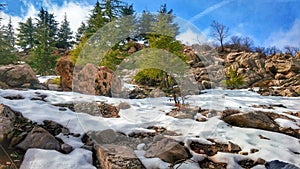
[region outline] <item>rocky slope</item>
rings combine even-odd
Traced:
[[[300,51],[295,58],[289,54],[279,54],[268,56],[262,53],[232,51],[227,48],[225,53],[219,53],[214,49],[208,46],[197,46],[184,46],[183,54],[188,55],[188,63],[190,66],[190,70],[193,74],[195,79],[198,83],[199,89],[207,89],[222,86],[224,87],[223,81],[231,68],[244,78],[245,83],[239,88],[261,87],[260,93],[264,95],[291,96],[300,96],[300,83],[299,79],[300,75]],[[64,91],[72,90],[72,79],[80,79],[79,76],[86,78],[75,84],[77,86],[82,90],[83,88],[89,91],[94,91],[95,94],[102,95],[111,96],[111,87],[115,85],[117,93],[121,91],[120,83],[118,80],[114,81],[114,85],[111,86],[113,75],[114,72],[105,67],[92,67],[91,65],[87,65],[79,70],[77,70],[78,74],[73,78],[74,66],[69,57],[63,57],[58,62],[56,71],[61,77],[61,85]],[[94,88],[90,86],[87,86],[87,83],[94,84]],[[94,71],[95,76],[90,75],[91,71]]]

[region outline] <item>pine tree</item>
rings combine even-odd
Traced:
[[[122,8],[122,18],[120,19],[122,23],[123,27],[121,28],[120,28],[123,33],[129,35],[128,39],[134,39],[137,34],[138,34],[137,29],[137,20],[134,9],[133,10],[133,5],[127,5]]]
[[[32,52],[30,57],[29,60],[30,65],[35,69],[38,74],[44,75],[55,72],[54,71],[57,56],[53,56],[53,53],[55,48],[57,36],[57,21],[55,21],[54,16],[53,14],[49,14],[47,10],[46,12],[42,7],[36,19],[37,20],[36,29],[34,36],[35,40],[35,47]]]
[[[54,14],[51,14],[47,11],[42,8],[41,7],[39,14],[38,13],[38,18],[36,18],[37,21],[36,28],[38,31],[39,27],[43,28],[48,29],[49,37],[51,41],[57,41],[57,39],[58,23],[55,19],[55,18]]]
[[[104,15],[107,19],[108,17],[108,22],[110,22],[117,18],[122,16],[123,9],[126,5],[125,3],[119,0],[102,0],[102,4],[104,11]]]
[[[50,37],[50,31],[45,24],[42,28],[41,25],[37,31],[37,33],[36,37],[39,42],[39,43],[33,50],[32,54],[30,58],[30,65],[35,69],[36,73],[43,75],[46,75],[52,72],[55,66],[56,62],[56,57],[52,55],[52,54],[54,47],[53,43],[50,43],[52,42],[48,40],[52,37]]]
[[[35,29],[32,20],[31,16],[30,18],[27,19],[25,23],[19,22],[19,28],[17,28],[17,29],[19,33],[17,35],[17,41],[16,43],[22,50],[27,51],[33,48],[34,46],[34,33]]]
[[[15,52],[16,52],[13,46],[12,45],[12,41],[9,36],[10,36],[11,32],[9,32],[8,25],[12,25],[10,24],[9,24],[6,26],[1,26],[1,21],[0,24],[0,65],[4,64],[8,64],[13,63],[17,61],[17,56]]]
[[[9,21],[6,27],[6,37],[8,41],[10,46],[14,48],[15,44],[15,36],[14,29],[12,25],[12,21],[10,16]]]
[[[175,16],[171,13],[173,13],[173,10],[172,9],[168,11],[167,8],[166,4],[165,4],[161,6],[158,14],[155,19],[157,19],[156,20],[152,26],[152,31],[153,29],[156,33],[157,34],[166,35],[174,38],[175,40],[175,36],[178,35],[179,31],[178,25],[175,22],[174,24],[174,20]]]
[[[72,40],[73,36],[72,35],[73,33],[70,28],[70,24],[67,19],[67,15],[65,13],[64,20],[62,22],[60,27],[58,31],[58,42],[56,46],[57,48],[61,48],[65,50],[69,49],[72,45],[73,44]]]
[[[76,32],[75,39],[78,44],[81,38],[85,32],[87,28],[86,29],[86,24],[83,22],[81,22],[81,24],[79,28],[77,30],[77,34]]]
[[[152,26],[154,21],[154,18],[153,13],[152,15],[149,11],[145,11],[145,9],[142,13],[142,15],[139,21],[139,30],[141,34],[145,36],[148,33],[153,32]]]
[[[99,2],[97,1],[94,8],[91,12],[92,13],[89,18],[87,22],[88,24],[85,35],[87,38],[93,35],[93,34],[107,23],[108,23],[108,19],[104,17],[104,14],[101,7]]]

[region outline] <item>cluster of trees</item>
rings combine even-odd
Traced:
[[[221,51],[222,52],[223,52],[225,47],[241,51],[265,53],[266,55],[270,55],[280,53],[286,53],[295,56],[298,51],[300,51],[300,47],[289,46],[285,46],[283,50],[280,49],[275,46],[264,48],[266,47],[257,47],[254,45],[254,41],[249,37],[247,37],[231,36],[229,41],[225,43],[226,38],[228,38],[230,34],[229,33],[229,28],[223,24],[216,21],[213,21],[211,25],[211,31],[212,29],[211,35],[214,39],[220,43]]]
[[[82,23],[77,32],[76,37],[78,42],[74,50],[71,51],[71,56],[73,61],[78,63],[77,57],[78,58],[86,43],[90,43],[89,39],[96,33],[98,35],[103,39],[110,41],[114,37],[106,37],[98,32],[102,28],[109,28],[107,24],[112,22],[117,23],[112,26],[118,26],[120,30],[110,29],[113,31],[117,31],[113,34],[116,36],[121,33],[127,34],[128,36],[113,45],[106,54],[100,64],[114,70],[129,54],[128,51],[132,47],[138,42],[143,42],[145,48],[163,49],[179,57],[180,59],[185,60],[185,56],[182,54],[183,48],[182,44],[174,38],[178,35],[179,26],[173,21],[175,17],[173,14],[173,10],[169,10],[165,4],[160,7],[157,14],[153,14],[145,10],[144,10],[140,16],[136,15],[132,5],[125,4],[117,0],[113,1],[113,3],[104,5],[98,2],[95,5],[86,23]],[[167,87],[171,86],[167,81],[171,83],[169,75],[161,69],[150,68],[146,68],[135,77],[136,82],[142,84],[150,84],[156,86]],[[148,53],[149,56],[146,64],[157,63],[157,57],[150,57],[151,54]],[[142,64],[141,67],[143,70],[143,66],[148,67]],[[95,39],[99,37],[94,37],[91,39]],[[168,65],[173,63],[164,63]],[[121,21],[124,24],[120,24]]]
[[[125,51],[127,50],[126,46],[129,47],[128,42],[133,41],[143,41],[147,47],[156,47],[163,48],[167,49],[167,44],[176,41],[175,38],[178,33],[178,25],[173,22],[175,16],[172,14],[173,10],[168,10],[166,4],[162,5],[159,10],[157,16],[149,12],[144,10],[141,16],[136,16],[133,5],[129,5],[125,3],[118,0],[111,0],[110,3],[106,3],[102,4],[97,1],[86,23],[82,22],[80,27],[79,27],[76,35],[76,39],[78,42],[76,48],[72,52],[72,60],[75,61],[88,39],[93,35],[100,29],[109,23],[113,21],[122,20],[123,23],[126,22],[126,27],[120,28],[120,30],[129,34],[129,37],[125,38],[121,43],[113,44],[114,46],[110,52],[115,54],[121,55],[125,55]],[[164,39],[164,45],[160,44],[160,46],[154,43],[160,41]],[[111,68],[115,67],[111,65],[105,65]],[[167,36],[171,38],[163,38]]]
[[[1,45],[0,50],[1,57],[0,60],[0,64],[5,64],[14,63],[22,59],[18,58],[18,54],[23,53],[28,57],[26,60],[32,67],[36,72],[40,74],[44,74],[53,73],[56,62],[57,56],[55,56],[55,50],[68,50],[72,46],[73,42],[72,32],[68,21],[66,13],[64,19],[60,25],[58,23],[55,19],[55,16],[43,8],[41,8],[39,12],[37,17],[33,19],[29,18],[24,22],[20,22],[17,29],[18,33],[16,34],[10,19],[7,25],[1,25],[0,40]]]
[[[0,18],[0,56],[1,56],[0,60],[0,64],[6,64],[11,63],[16,60],[17,57],[15,47],[14,49],[15,41],[14,32],[12,24],[11,19],[9,21],[7,25],[2,25],[1,22],[2,18]],[[0,4],[0,10],[2,10],[5,6],[5,4]]]
[[[126,18],[128,25],[123,29],[130,32],[130,36],[113,46],[101,64],[114,68],[128,55],[127,51],[131,46],[133,41],[144,41],[146,47],[149,47],[165,49],[178,54],[182,48],[181,44],[175,38],[178,33],[178,26],[173,22],[174,16],[172,10],[168,10],[166,5],[162,5],[156,15],[144,10],[142,15],[138,17],[135,13],[133,6],[119,0],[97,0],[95,5],[86,21],[82,22],[74,37],[66,14],[62,22],[58,23],[53,13],[49,13],[46,9],[41,8],[36,18],[27,18],[24,22],[20,22],[15,32],[12,26],[11,21],[6,25],[1,26],[0,39],[1,46],[0,51],[1,56],[0,60],[0,64],[5,64],[14,63],[21,60],[29,63],[36,73],[44,75],[49,74],[53,74],[57,58],[66,51],[71,50],[72,60],[76,60],[87,41],[100,29],[111,22],[115,22],[120,19]],[[21,58],[16,56],[26,56]]]

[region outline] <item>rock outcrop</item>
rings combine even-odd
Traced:
[[[121,93],[121,81],[115,77],[112,71],[108,68],[104,66],[98,67],[92,64],[87,64],[83,66],[75,66],[70,59],[70,57],[66,56],[59,59],[57,65],[56,70],[60,77],[61,86],[64,91],[70,91],[72,90],[80,93],[97,95],[112,96],[112,95],[117,96]]]
[[[239,51],[233,51],[229,50],[225,53],[218,53],[214,50],[206,50],[195,47],[185,47],[184,52],[191,59],[187,62],[190,64],[192,72],[201,89],[214,88],[219,86],[223,86],[222,79],[223,81],[231,68],[244,78],[244,84],[240,88],[258,87],[263,88],[260,93],[264,95],[287,96],[300,96],[300,52],[297,53],[296,58],[289,54],[278,54],[267,56],[263,53]],[[273,88],[275,85],[276,89]]]
[[[0,66],[0,82],[2,87],[4,86],[7,88],[27,88],[31,86],[39,83],[37,78],[35,74],[29,65],[27,64],[14,65],[10,64],[11,65],[4,65]]]

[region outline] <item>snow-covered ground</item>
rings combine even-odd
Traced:
[[[40,83],[44,83],[48,81],[50,79],[60,78],[58,77],[60,76],[37,76]]]
[[[242,159],[250,158],[254,160],[261,157],[267,161],[278,160],[294,164],[300,167],[300,155],[293,152],[300,152],[300,146],[299,139],[282,134],[257,129],[233,127],[228,125],[217,116],[209,118],[207,122],[200,122],[190,119],[178,119],[165,115],[173,108],[173,103],[168,97],[138,99],[140,100],[130,99],[110,98],[102,96],[85,95],[71,92],[61,92],[38,90],[19,91],[13,90],[0,90],[0,102],[20,112],[26,117],[41,124],[43,120],[52,120],[69,128],[71,132],[82,134],[88,131],[93,130],[99,131],[107,129],[111,129],[127,134],[137,131],[152,131],[145,128],[152,126],[161,126],[167,129],[182,134],[173,138],[182,141],[188,146],[192,140],[202,142],[207,138],[213,138],[218,142],[222,142],[226,143],[230,141],[240,146],[243,152],[248,152],[254,148],[260,150],[256,153],[246,155],[223,153],[218,153],[213,157],[216,161],[228,163],[228,168],[241,168],[236,162]],[[270,111],[282,114],[287,111],[296,112],[300,111],[300,98],[284,97],[262,96],[256,93],[245,90],[229,90],[216,89],[212,90],[205,90],[206,94],[188,96],[186,102],[192,107],[200,107],[203,109],[209,109],[224,110],[228,108],[238,109],[244,112],[252,110],[257,110]],[[25,160],[35,159],[36,161],[25,165],[34,168],[39,168],[39,166],[48,166],[45,168],[59,168],[65,166],[65,168],[94,168],[91,161],[92,153],[86,150],[80,148],[83,144],[80,139],[71,136],[67,137],[59,135],[65,142],[73,146],[76,149],[71,153],[67,155],[59,153],[55,151],[46,150],[32,149],[26,153]],[[122,102],[126,102],[130,104],[131,108],[124,110],[120,110],[120,118],[107,118],[97,117],[81,112],[73,112],[72,110],[60,111],[58,107],[51,104],[77,103],[81,102],[104,102],[118,106],[117,105]],[[167,168],[169,164],[165,163],[158,159],[149,159],[143,158],[144,151],[140,148],[134,152],[140,158],[144,165],[150,168]],[[295,119],[295,122],[283,119],[274,120],[283,127],[291,127],[299,130],[300,118],[285,114],[291,118]],[[287,108],[274,106],[274,109],[255,108],[250,106],[257,105],[274,105],[278,105],[282,104]],[[178,168],[200,168],[195,162],[189,161]],[[9,100],[4,98],[4,96],[20,95],[26,98],[19,100]],[[30,99],[38,95],[47,95],[46,102]],[[203,156],[194,153],[193,161],[203,160]],[[258,135],[263,135],[271,140],[259,139]],[[257,166],[254,168],[264,168],[264,166]]]

